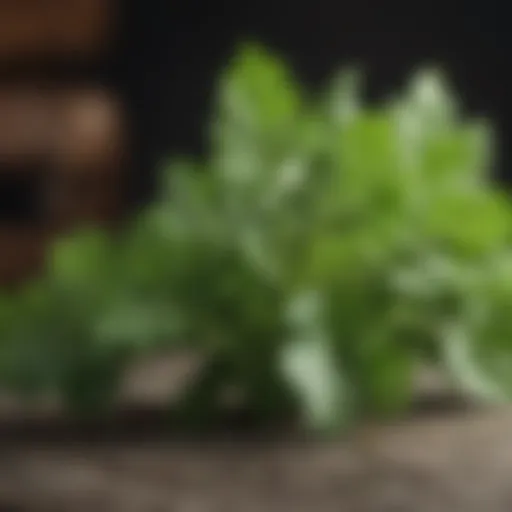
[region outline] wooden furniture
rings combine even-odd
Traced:
[[[91,83],[87,76],[70,84],[38,76],[46,63],[74,52],[77,57],[100,58],[106,50],[105,44],[112,35],[108,28],[113,19],[113,3],[106,0],[0,0],[0,77],[2,68],[17,61],[17,69],[24,70],[19,79],[10,75],[8,80],[0,81],[0,285],[18,281],[42,270],[46,245],[62,231],[75,228],[84,223],[91,224],[108,223],[120,216],[123,196],[124,129],[123,108],[113,91],[109,91],[100,83]],[[33,57],[37,58],[37,72],[26,74],[34,64]],[[58,75],[65,78],[65,66]]]

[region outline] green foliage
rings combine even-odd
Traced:
[[[511,352],[512,263],[510,203],[488,177],[493,137],[485,122],[465,119],[437,70],[417,72],[404,93],[374,109],[366,108],[361,100],[361,77],[356,70],[337,74],[317,99],[307,98],[283,61],[256,45],[244,45],[220,76],[212,120],[210,153],[205,161],[178,160],[163,169],[158,198],[117,238],[91,231],[60,242],[52,253],[49,275],[17,296],[0,302],[1,375],[9,385],[58,388],[72,406],[83,408],[101,405],[113,394],[125,362],[157,347],[193,346],[204,354],[209,364],[181,400],[184,418],[206,422],[219,412],[223,391],[233,386],[241,392],[247,407],[261,419],[277,419],[291,412],[302,417],[307,426],[332,432],[368,414],[397,414],[410,403],[415,366],[426,357],[444,366],[460,388],[488,400],[507,400],[512,391],[507,365]]]
[[[110,254],[112,244],[105,234],[94,232],[85,233],[61,240],[50,249],[48,274],[44,278],[24,286],[3,302],[8,305],[10,314],[9,321],[4,322],[0,347],[0,376],[5,386],[19,392],[37,395],[48,393],[57,393],[73,411],[79,414],[98,412],[106,407],[113,397],[117,379],[121,374],[125,357],[124,352],[105,345],[97,333],[96,323],[115,299],[117,293],[112,276],[114,254]]]

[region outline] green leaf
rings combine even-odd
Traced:
[[[385,416],[397,414],[405,410],[412,400],[413,379],[414,367],[412,353],[409,346],[400,339],[400,330],[392,326],[375,322],[367,334],[360,340],[357,348],[359,363],[356,367],[359,374],[354,377],[359,383],[360,398],[369,414],[377,413]]]
[[[443,329],[441,345],[445,365],[458,387],[469,395],[491,403],[504,403],[510,400],[512,390],[510,376],[510,365],[512,361],[510,353],[507,351],[494,355],[492,348],[486,350],[487,354],[477,351],[478,340],[474,340],[466,327],[459,325],[449,325]]]
[[[422,153],[423,163],[423,171],[428,183],[435,187],[455,187],[468,188],[482,185],[482,179],[487,175],[490,168],[489,147],[492,142],[491,136],[483,124],[475,124],[461,127],[451,132],[438,132],[427,139],[424,144]]]
[[[410,192],[405,185],[408,180],[406,163],[401,157],[399,141],[393,121],[382,112],[365,112],[343,130],[340,134],[340,138],[336,154],[337,173],[333,191],[345,202],[350,203],[361,212],[370,213],[374,209],[389,211],[395,211],[401,207]]]
[[[329,348],[329,342],[320,331],[316,336],[312,333],[305,334],[303,338],[296,338],[286,345],[282,353],[281,364],[283,376],[297,396],[303,412],[303,419],[309,427],[322,431],[332,431],[348,424],[352,417],[353,410],[351,390],[340,365],[335,363],[334,355]]]
[[[282,375],[298,398],[306,424],[313,429],[324,431],[331,431],[347,424],[352,418],[353,408],[351,390],[342,366],[336,358],[326,326],[324,297],[316,291],[300,293],[290,302],[286,316],[290,332],[290,338],[283,348],[280,359]]]
[[[360,113],[363,107],[361,95],[362,91],[362,73],[360,69],[355,68],[340,71],[335,74],[329,83],[325,95],[325,108],[328,120],[335,125],[344,126],[354,120]]]
[[[212,160],[233,208],[242,209],[246,201],[254,201],[254,194],[260,194],[267,178],[274,179],[279,170],[300,125],[302,109],[301,92],[290,71],[282,60],[256,44],[246,44],[241,46],[219,80],[215,114],[212,130]]]
[[[447,192],[433,201],[432,207],[428,215],[428,223],[427,228],[430,235],[447,244],[457,250],[461,250],[467,254],[480,254],[501,250],[509,243],[511,236],[512,219],[510,213],[510,205],[507,198],[494,194],[492,190],[468,190],[459,189]]]
[[[439,130],[444,131],[446,127],[451,125],[456,121],[459,111],[459,107],[455,99],[455,96],[450,89],[445,75],[440,69],[432,68],[418,70],[412,77],[409,84],[409,91],[407,97],[408,104],[415,114],[417,115],[420,122],[419,128],[425,133],[431,133]]]
[[[287,128],[296,121],[300,105],[300,96],[297,85],[284,62],[257,44],[249,43],[241,46],[221,80],[219,102],[221,116],[225,116],[242,130],[253,130],[253,134],[273,132]]]
[[[90,287],[95,286],[109,274],[111,257],[113,255],[111,241],[106,233],[98,230],[91,230],[73,234],[58,240],[52,248],[49,269],[52,279],[65,286],[72,287]]]
[[[125,300],[116,304],[97,319],[94,328],[94,335],[102,344],[132,348],[140,350],[180,341],[179,337],[186,333],[184,319],[173,306],[159,301],[155,303],[151,301],[133,301]]]

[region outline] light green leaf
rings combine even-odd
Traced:
[[[355,119],[362,107],[361,101],[362,83],[362,72],[356,68],[339,71],[331,81],[328,86],[326,96],[326,102],[328,118],[337,125],[343,126]]]
[[[334,429],[346,424],[351,418],[352,410],[352,399],[350,387],[341,365],[337,359],[326,329],[324,312],[325,306],[323,294],[313,290],[299,294],[290,302],[286,315],[290,336],[289,342],[282,349],[280,361],[282,374],[299,400],[306,424],[315,429],[326,431]]]
[[[296,84],[290,72],[283,61],[257,44],[246,44],[241,46],[220,82],[220,94],[218,102],[221,116],[225,116],[243,131],[251,130],[254,135],[283,129],[290,126],[296,120],[300,104],[300,95]]]
[[[445,75],[440,69],[432,68],[419,70],[415,73],[410,81],[408,99],[410,106],[421,121],[421,129],[425,132],[431,133],[436,130],[445,130],[447,126],[452,125],[456,119],[459,109],[454,95],[448,85]]]
[[[284,347],[281,358],[281,366],[283,375],[293,391],[298,397],[303,413],[306,424],[312,428],[324,431],[330,431],[346,424],[350,421],[352,414],[351,391],[343,373],[340,365],[335,363],[334,355],[329,348],[329,342],[320,331],[317,336],[307,333],[312,337],[296,338]]]

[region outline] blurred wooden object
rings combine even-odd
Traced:
[[[30,269],[38,267],[46,238],[39,236],[37,230],[55,234],[80,225],[109,223],[119,216],[122,204],[123,124],[121,109],[116,100],[104,90],[97,88],[47,88],[25,86],[0,89],[0,203],[0,252],[0,283],[28,274]]]
[[[41,59],[67,55],[74,56],[96,57],[105,51],[113,32],[115,4],[112,0],[0,0],[0,62],[9,62],[32,58]]]
[[[51,216],[60,229],[76,226],[82,222],[104,223],[119,216],[122,199],[122,184],[121,175],[124,158],[124,149],[123,118],[120,106],[115,99],[104,91],[96,89],[69,89],[60,93],[56,105],[56,119],[58,119],[53,157],[55,171],[49,190],[51,194],[50,204],[52,209]]]
[[[123,124],[120,106],[114,97],[105,90],[93,87],[52,87],[36,85],[13,85],[0,87],[0,160],[27,158],[31,159],[35,155],[50,155],[55,164],[69,169],[88,168],[102,169],[116,163],[120,154]]]
[[[97,84],[93,87],[86,86],[87,78],[81,77],[82,86],[66,86],[66,72],[73,73],[71,68],[85,64],[84,69],[101,61],[109,53],[115,37],[119,0],[0,0],[0,81],[0,284],[16,282],[41,270],[46,245],[62,231],[84,224],[108,223],[120,214],[122,197],[123,125],[121,110],[116,99]]]

